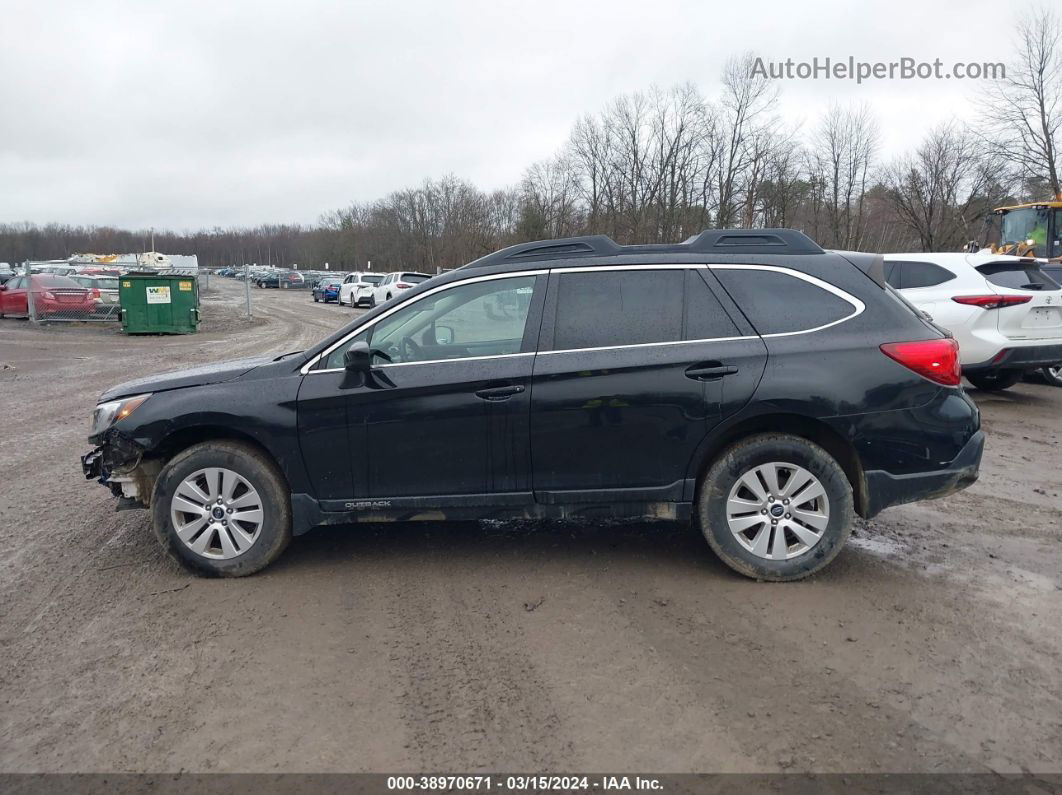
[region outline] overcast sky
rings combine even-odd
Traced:
[[[490,190],[514,183],[528,164],[558,151],[578,115],[596,111],[616,95],[692,80],[707,95],[715,94],[724,60],[751,48],[767,59],[827,57],[890,61],[906,56],[945,63],[1004,59],[1011,20],[1024,6],[1016,2],[897,0],[876,3],[833,0],[734,2],[545,2],[541,0],[334,2],[251,0],[236,2],[68,2],[0,0],[5,35],[0,50],[0,222],[28,221],[187,229],[268,222],[314,222],[322,212],[452,172]],[[870,103],[880,122],[885,157],[912,146],[930,125],[952,117],[969,118],[978,82],[957,80],[848,82],[818,80],[782,82],[782,111],[787,121],[811,126],[830,101]]]

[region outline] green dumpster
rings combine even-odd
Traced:
[[[195,333],[199,322],[197,272],[188,270],[170,270],[161,272],[147,271],[131,272],[119,277],[119,296],[123,332],[129,334],[178,334]]]

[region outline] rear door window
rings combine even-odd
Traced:
[[[841,321],[857,313],[857,307],[844,298],[788,272],[777,270],[719,266],[712,270],[760,335],[794,333],[815,330]]]
[[[888,285],[896,289],[900,289],[900,272],[899,263],[892,261],[885,261],[885,280]]]
[[[1015,261],[994,263],[978,266],[977,270],[991,283],[998,286],[1014,289],[1031,291],[1058,290],[1062,288],[1035,263],[1024,263]]]
[[[681,341],[685,269],[637,270],[558,273],[557,278],[557,304],[553,350],[567,350]]]
[[[692,269],[686,271],[686,315],[684,340],[709,340],[739,336],[740,332],[698,270]]]

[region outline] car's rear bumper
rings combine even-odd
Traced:
[[[917,501],[942,497],[967,487],[977,480],[986,437],[982,431],[976,431],[955,458],[944,467],[931,471],[896,475],[882,470],[869,470],[864,473],[865,483],[865,506],[862,515],[868,519],[888,507]]]
[[[1057,343],[1004,348],[989,360],[962,366],[963,374],[1005,369],[1033,370],[1041,367],[1056,364],[1062,362],[1062,342]]]

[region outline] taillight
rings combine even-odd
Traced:
[[[100,290],[97,288],[91,288],[90,293],[91,297],[98,300],[101,296]]]
[[[973,295],[969,296],[958,296],[951,298],[955,302],[961,304],[975,306],[985,309],[995,309],[1027,303],[1031,300],[1032,296],[1012,295]]]
[[[411,288],[413,285],[405,283],[400,282],[396,284],[396,287],[401,288]]]
[[[958,354],[959,348],[958,343],[951,337],[931,340],[911,342],[888,343],[880,345],[880,350],[886,355],[916,373],[932,381],[948,386],[959,386],[961,378],[961,371]]]

